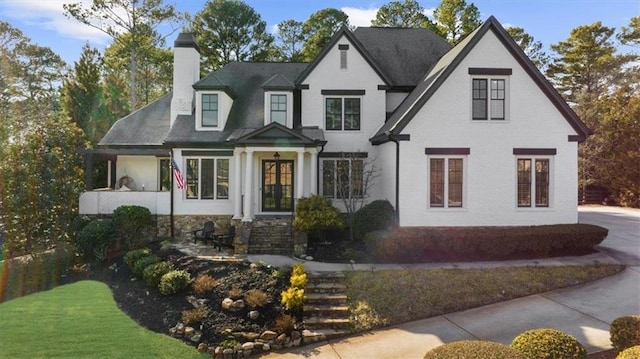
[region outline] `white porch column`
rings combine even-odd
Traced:
[[[302,198],[304,193],[304,150],[297,150],[297,172],[296,177],[297,175],[296,188],[296,199]]]
[[[246,152],[245,182],[244,210],[244,216],[241,221],[249,222],[253,220],[253,178],[254,156],[253,158],[254,150],[252,149],[247,149]]]
[[[311,161],[310,184],[310,193],[311,195],[318,194],[317,185],[317,171],[318,167],[317,158],[317,151],[314,150],[310,152],[311,157]]]
[[[243,149],[234,149],[234,175],[235,179],[234,192],[234,212],[233,219],[242,219],[242,171],[241,164]]]

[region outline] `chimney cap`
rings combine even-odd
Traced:
[[[196,40],[195,35],[194,33],[180,33],[174,43],[174,47],[177,48],[194,48],[198,53],[202,53],[201,52],[200,48]]]

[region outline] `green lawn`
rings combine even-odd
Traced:
[[[616,274],[626,268],[621,265],[589,265],[587,266],[513,267],[482,269],[417,269],[345,272],[348,298],[354,316],[359,317],[356,326],[359,330],[386,324],[391,325],[450,313],[557,289],[585,283]]]
[[[83,281],[62,286],[50,290],[11,300],[0,305],[0,357],[5,358],[134,358],[208,358],[205,354],[200,354],[193,348],[175,339],[152,332],[140,326],[121,311],[117,306],[108,287],[103,283],[95,281]]]

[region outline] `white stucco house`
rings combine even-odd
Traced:
[[[493,16],[454,47],[426,29],[366,28],[340,30],[312,63],[231,63],[200,80],[200,50],[192,34],[182,33],[174,43],[174,92],[117,121],[88,158],[107,158],[110,162],[110,190],[89,190],[80,199],[81,214],[108,214],[121,204],[146,205],[175,236],[184,236],[207,219],[242,228],[236,239],[237,251],[261,252],[257,237],[264,220],[290,218],[297,199],[314,194],[328,196],[340,208],[335,175],[347,170],[352,176],[351,195],[358,195],[363,162],[373,162],[381,171],[370,192],[369,200],[386,199],[396,206],[401,226],[478,226],[533,225],[577,222],[577,145],[591,133]],[[180,188],[171,174],[171,158],[184,176],[185,188]],[[275,252],[293,250],[290,238],[271,248]]]

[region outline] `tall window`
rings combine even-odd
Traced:
[[[326,197],[339,199],[344,198],[361,197],[363,194],[363,189],[364,161],[359,159],[327,159],[322,161],[322,194]]]
[[[159,162],[159,183],[158,185],[159,191],[169,191],[171,187],[171,173],[170,158],[160,158],[158,164]]]
[[[517,159],[517,166],[518,179],[517,190],[517,199],[518,207],[549,207],[549,192],[550,182],[549,178],[550,174],[549,159],[530,159]],[[532,203],[532,199],[536,200]]]
[[[270,116],[271,122],[276,122],[286,126],[287,114],[287,106],[286,95],[282,94],[272,94],[270,97]]]
[[[202,94],[201,103],[201,119],[203,127],[218,127],[218,94]]]
[[[429,164],[429,172],[430,176],[429,181],[429,201],[430,207],[454,208],[463,206],[463,158],[431,158]]]
[[[186,199],[229,199],[229,159],[200,158],[186,158],[187,176],[186,180],[187,184]]]
[[[326,130],[360,130],[361,106],[360,98],[348,98],[333,97],[329,98],[326,98],[326,108],[325,112],[326,120]]]
[[[504,79],[472,79],[472,120],[505,120],[506,106],[506,83]]]

